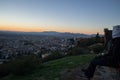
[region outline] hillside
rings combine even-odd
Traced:
[[[71,56],[65,57],[60,59],[47,62],[42,64],[42,66],[41,66],[31,74],[23,76],[10,75],[1,79],[0,80],[87,80],[82,71],[81,70],[81,69],[86,67],[87,65],[85,64],[88,64],[91,60],[91,59],[95,57],[95,55],[93,54],[87,54],[87,55]],[[119,80],[120,78],[118,72],[117,73],[116,69],[111,68],[107,67],[97,67],[97,69],[94,76],[93,80]]]
[[[95,55],[88,54],[88,55],[71,56],[63,58],[56,60],[50,61],[42,64],[42,67],[38,67],[40,68],[38,69],[31,74],[30,75],[22,76],[8,75],[10,76],[5,77],[2,79],[0,80],[58,80],[60,76],[61,76],[64,71],[73,69],[81,66],[84,65],[90,61]]]

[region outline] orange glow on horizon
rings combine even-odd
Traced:
[[[90,30],[84,30],[86,29],[82,30],[77,30],[62,28],[64,29],[59,28],[53,29],[44,28],[44,30],[42,26],[42,28],[40,27],[31,27],[23,26],[25,27],[16,26],[18,27],[14,26],[2,26],[4,25],[0,26],[0,30],[5,31],[12,31],[25,32],[38,32],[47,31],[51,31],[64,32],[78,33],[89,34],[94,34],[98,33],[94,30],[88,31]],[[101,34],[103,34],[103,32],[98,32]]]
[[[11,26],[13,27],[9,26],[0,26],[0,30],[7,31],[13,31],[26,32],[41,32],[42,31],[41,28],[40,28],[36,27],[38,28],[28,27],[24,27],[26,26],[22,27],[18,26],[19,27]]]

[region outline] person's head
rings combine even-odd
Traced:
[[[113,38],[111,39],[120,38],[120,25],[115,25],[117,26],[113,26],[112,37]]]

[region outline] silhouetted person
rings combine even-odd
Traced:
[[[82,69],[82,71],[83,71],[85,75],[88,79],[89,80],[92,78],[93,78],[95,70],[97,65],[102,66],[106,66],[116,68],[120,67],[120,25],[115,26],[113,27],[112,38],[112,44],[110,48],[110,49],[107,54],[97,56],[92,60],[87,69]]]

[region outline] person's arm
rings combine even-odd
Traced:
[[[112,55],[112,48],[113,44],[112,46],[112,40],[110,40],[107,45],[103,52],[98,55],[99,56],[108,56]]]

